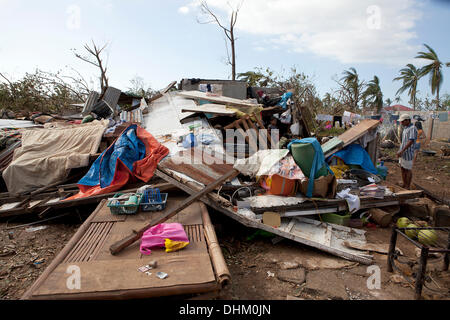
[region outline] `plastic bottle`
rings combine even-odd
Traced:
[[[189,133],[185,138],[183,142],[183,147],[188,149],[189,148],[196,147],[197,145],[197,141],[195,135],[193,133]]]

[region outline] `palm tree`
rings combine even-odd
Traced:
[[[393,101],[389,98],[388,97],[385,101],[385,103],[387,106],[391,106],[392,102]]]
[[[420,72],[424,75],[430,74],[430,82],[432,94],[436,93],[437,109],[438,111],[439,107],[439,95],[440,87],[442,84],[443,80],[442,67],[443,63],[439,59],[435,51],[430,47],[426,44],[423,45],[430,51],[426,52],[418,52],[416,58],[423,59],[431,61],[431,63],[421,68]],[[445,65],[449,66],[449,62]]]
[[[408,64],[406,67],[400,70],[400,76],[394,79],[393,81],[398,81],[400,80],[404,82],[396,94],[401,94],[408,89],[408,94],[413,105],[413,109],[416,110],[416,102],[417,86],[419,79],[424,75],[421,73],[421,69],[416,68],[413,64]]]
[[[375,75],[374,78],[368,82],[367,87],[363,94],[364,99],[374,107],[375,107],[378,114],[380,113],[383,106],[383,96],[379,83],[379,78]]]
[[[341,78],[341,81],[343,81],[345,86],[345,89],[349,92],[350,104],[355,112],[358,108],[358,103],[360,99],[362,87],[363,85],[364,84],[359,81],[359,76],[355,68],[352,67],[348,69],[350,70],[345,70],[343,73],[344,77]]]

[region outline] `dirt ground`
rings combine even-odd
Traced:
[[[450,199],[450,161],[449,157],[444,158],[437,155],[435,156],[424,156],[423,154],[419,153],[413,168],[413,183],[416,182],[422,187],[436,195],[442,199]],[[381,149],[381,156],[390,158],[385,163],[385,165],[388,169],[388,174],[387,181],[396,184],[401,181],[401,171],[397,160],[395,156],[396,149]]]
[[[368,290],[367,282],[371,274],[368,267],[327,254],[286,239],[273,245],[272,238],[255,235],[256,230],[245,227],[219,213],[211,212],[211,216],[232,277],[232,283],[220,292],[219,299],[229,300],[234,299],[276,300],[297,299],[313,299],[317,300],[336,299],[342,300],[393,299],[414,299],[414,288],[398,273],[387,273],[387,255],[374,253],[375,265],[381,269],[381,289]],[[19,299],[45,269],[80,226],[82,219],[72,216],[32,226],[47,226],[44,230],[28,232],[27,227],[5,230],[27,222],[26,221],[0,222],[0,299]],[[449,199],[450,160],[433,157],[419,156],[415,171],[414,180],[434,193]],[[430,259],[427,269],[429,277],[423,292],[424,299],[450,299],[450,273],[440,271],[444,262],[442,257]],[[398,265],[406,275],[411,275],[417,268],[417,258],[412,244],[399,237],[398,246],[404,254],[403,261],[409,261],[413,267],[403,264]],[[389,244],[390,228],[366,229],[368,241],[374,243]],[[390,171],[387,181],[395,183],[401,180],[399,165],[394,160],[385,162]],[[381,156],[388,156],[392,151],[383,151]]]

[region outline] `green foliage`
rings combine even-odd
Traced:
[[[8,81],[0,83],[0,109],[7,109],[15,111],[27,111],[31,112],[35,111],[57,113],[68,108],[70,104],[82,102],[86,95],[87,91],[76,85],[72,85],[66,82],[59,73],[54,74],[46,72],[37,69],[34,73],[26,73],[22,79],[15,81],[11,81],[4,78]]]
[[[343,72],[343,76],[340,80],[335,80],[339,86],[339,88],[336,93],[338,94],[338,100],[343,108],[353,112],[360,112],[360,102],[362,102],[364,108],[365,102],[363,95],[365,86],[365,82],[361,80],[355,68],[351,67],[350,69]],[[344,110],[336,110],[336,114],[341,112]]]
[[[421,68],[420,72],[422,76],[429,75],[431,90],[432,94],[436,94],[436,106],[437,106],[436,110],[440,110],[440,99],[439,95],[441,84],[442,86],[443,80],[442,67],[444,63],[440,61],[435,51],[431,47],[426,44],[423,45],[428,49],[428,52],[418,52],[416,58],[421,59],[428,60],[430,63]],[[445,63],[446,67],[450,66],[450,62]]]
[[[318,136],[338,136],[344,133],[345,132],[345,128],[337,128],[333,127],[330,129],[321,128],[316,134]]]
[[[249,71],[248,71],[244,73],[238,73],[237,78],[246,82],[249,86],[254,87],[258,86],[261,87],[266,87],[267,85],[267,80],[263,74],[259,72]]]
[[[402,86],[398,89],[397,94],[401,94],[407,90],[408,90],[408,94],[413,105],[413,109],[416,110],[416,102],[417,86],[419,79],[423,76],[422,71],[411,64],[408,64],[406,67],[400,70],[400,76],[393,79],[393,81],[403,81]]]
[[[377,113],[381,113],[380,112],[383,106],[383,96],[379,83],[379,79],[376,75],[372,80],[370,80],[363,94],[363,99],[364,99],[374,108],[376,108]]]
[[[423,45],[430,51],[426,52],[418,52],[416,58],[421,59],[429,60],[430,63],[421,68],[421,75],[430,75],[430,82],[432,93],[433,94],[438,91],[442,84],[443,79],[442,70],[442,63],[439,59],[436,53],[432,48],[425,44]]]

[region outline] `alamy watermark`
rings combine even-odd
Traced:
[[[367,288],[370,290],[380,290],[381,288],[381,270],[379,266],[375,265],[372,265],[367,268],[367,273],[371,275],[367,278]]]
[[[66,287],[70,290],[77,290],[81,289],[81,270],[79,266],[75,265],[69,265],[66,270],[66,274],[70,274],[66,280]]]
[[[81,8],[77,5],[71,5],[67,7],[66,12],[68,15],[66,22],[66,27],[70,30],[77,30],[81,28]]]
[[[381,9],[379,6],[375,5],[370,5],[372,6],[367,7],[366,12],[368,16],[366,22],[368,29],[373,30],[377,30],[381,29],[382,13]]]

